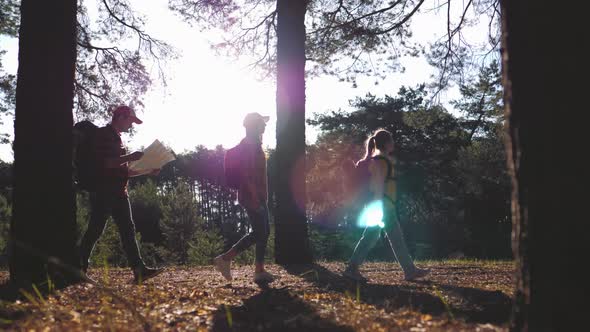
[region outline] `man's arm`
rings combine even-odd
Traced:
[[[246,180],[246,189],[250,198],[250,203],[253,205],[249,207],[253,209],[257,209],[261,206],[260,201],[258,197],[258,193],[254,184],[251,180]]]
[[[241,174],[242,188],[242,192],[246,194],[247,196],[246,202],[249,204],[248,208],[253,209],[258,209],[261,205],[258,195],[258,191],[255,184],[254,180],[255,172],[255,166],[254,151],[250,145],[245,145],[243,152]]]
[[[117,168],[126,163],[131,161],[135,161],[141,159],[143,155],[143,152],[137,151],[132,153],[114,158],[106,158],[105,161],[105,167],[108,168]]]
[[[255,187],[251,180],[252,178],[244,176],[244,171],[243,175],[238,192],[240,202],[245,207],[249,209],[256,209],[261,205],[258,199],[258,195]]]
[[[130,177],[134,177],[144,175],[152,176],[156,176],[160,173],[161,169],[153,169],[146,173],[147,172],[140,172],[133,170],[129,169],[128,172],[128,176]]]

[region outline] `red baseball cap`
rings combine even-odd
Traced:
[[[134,123],[141,124],[144,122],[138,118],[137,117],[134,110],[128,106],[122,105],[123,106],[118,106],[114,109],[113,114],[113,118],[115,117],[122,116],[126,116],[131,117]]]

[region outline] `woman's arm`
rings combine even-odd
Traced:
[[[371,174],[371,179],[370,186],[374,194],[374,199],[379,200],[383,199],[384,195],[385,185],[385,181],[387,170],[387,166],[386,161],[382,160],[372,160],[370,165],[369,170]]]

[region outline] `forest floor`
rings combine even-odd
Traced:
[[[275,265],[267,268],[280,278],[266,287],[261,287],[252,282],[253,267],[247,266],[236,267],[233,271],[234,279],[230,286],[211,266],[197,267],[169,267],[166,272],[139,286],[131,284],[132,275],[129,269],[91,269],[89,275],[99,281],[99,285],[85,284],[74,285],[49,295],[29,294],[27,300],[12,302],[0,301],[0,330],[31,331],[193,331],[205,330],[222,331],[259,331],[263,330],[302,331],[326,330],[333,331],[506,331],[512,303],[514,263],[510,262],[472,261],[441,261],[437,262],[418,262],[418,266],[431,268],[431,274],[424,281],[406,282],[398,263],[366,263],[360,271],[371,280],[366,284],[357,285],[340,276],[344,263],[324,262],[313,265],[287,268]],[[7,271],[0,271],[0,285],[8,279]]]

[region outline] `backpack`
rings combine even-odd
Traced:
[[[226,185],[233,189],[239,189],[241,182],[241,167],[243,159],[243,144],[241,143],[227,150],[224,157],[224,173],[225,181]]]
[[[73,152],[74,182],[81,190],[92,191],[96,189],[97,181],[97,172],[98,172],[94,141],[95,135],[98,128],[96,125],[87,120],[76,123],[73,128],[74,139]]]
[[[390,161],[386,158],[382,156],[376,156],[366,160],[362,160],[356,163],[352,163],[352,165],[348,165],[345,171],[347,178],[347,196],[346,200],[348,205],[359,207],[361,207],[368,203],[372,198],[372,194],[370,188],[370,178],[369,165],[371,160],[386,160],[388,168],[386,178],[391,177],[392,171],[392,166]]]

